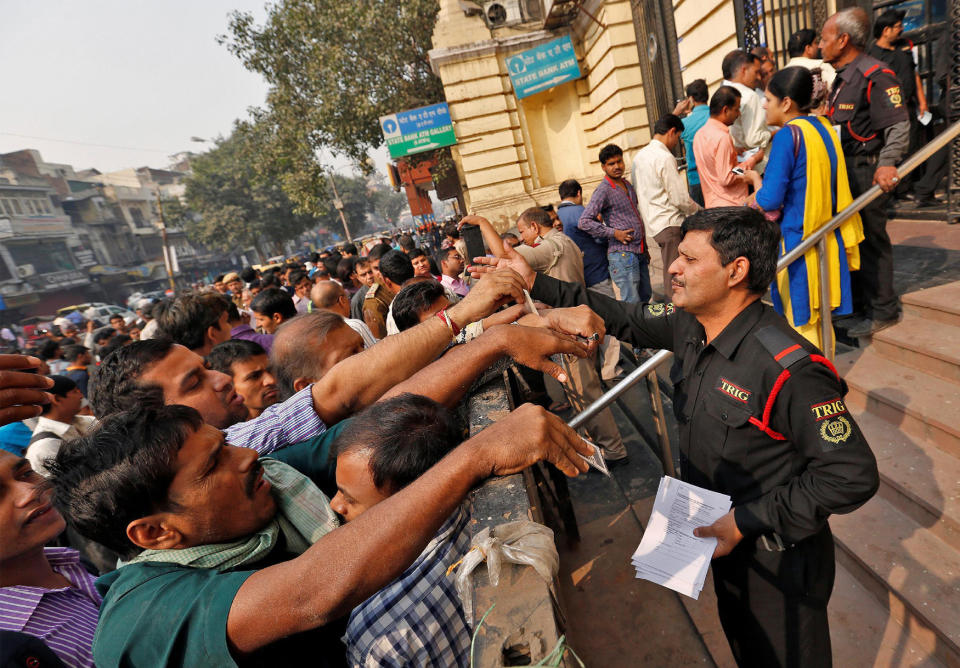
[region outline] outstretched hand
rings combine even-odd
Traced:
[[[468,324],[481,320],[494,312],[502,305],[514,301],[522,304],[524,300],[523,291],[525,287],[523,279],[515,272],[507,268],[490,272],[475,284],[464,299],[447,309],[447,313],[460,328],[464,327]]]
[[[567,382],[568,378],[563,368],[549,358],[557,354],[571,354],[585,358],[591,350],[591,342],[577,340],[574,336],[555,331],[546,327],[503,326],[504,352],[518,363],[533,369],[549,374],[561,383]]]
[[[577,453],[587,456],[592,455],[592,447],[558,417],[533,404],[524,404],[505,417],[492,424],[468,441],[477,449],[477,454],[489,469],[490,475],[507,475],[521,471],[540,461],[548,461],[569,477],[573,477],[588,470],[589,466]]]
[[[468,270],[472,277],[479,278],[494,271],[502,269],[511,269],[521,277],[527,289],[531,289],[536,278],[536,274],[521,254],[508,244],[502,244],[500,249],[491,249],[496,257],[476,257],[473,264],[469,266]]]
[[[51,378],[36,374],[41,362],[38,358],[22,355],[0,354],[0,426],[40,415],[43,405],[50,403],[51,395],[45,392],[55,384]]]

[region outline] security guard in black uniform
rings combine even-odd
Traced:
[[[843,401],[846,386],[827,359],[760,298],[775,275],[780,229],[755,210],[744,207],[721,207],[698,212],[683,223],[679,257],[671,266],[674,303],[642,305],[621,302],[533,272],[517,253],[504,249],[500,260],[477,258],[483,264],[512,267],[526,279],[534,298],[555,306],[587,305],[603,319],[610,334],[637,346],[672,350],[683,371],[673,400],[679,424],[681,476],[685,481],[731,495],[733,510],[713,525],[696,530],[697,535],[718,537],[713,573],[721,622],[738,663],[747,666],[831,666],[831,649],[826,609],[834,581],[834,546],[827,520],[831,513],[850,513],[876,493],[879,481],[875,458]]]
[[[876,183],[887,193],[893,192],[899,181],[896,166],[908,149],[910,128],[908,113],[901,86],[893,71],[883,62],[863,53],[870,30],[869,18],[861,8],[841,10],[829,18],[822,29],[820,46],[823,59],[837,70],[828,101],[828,115],[839,128],[852,195],[856,198]],[[854,337],[870,335],[899,321],[901,305],[893,286],[893,264],[892,247],[886,225],[892,195],[884,194],[860,212],[865,238],[860,247],[860,270],[852,275],[855,309],[862,311],[866,319],[848,329],[847,334]]]

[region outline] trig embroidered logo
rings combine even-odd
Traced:
[[[902,102],[902,97],[901,90],[899,86],[896,86],[885,89],[885,92],[892,107],[897,108],[901,106]]]
[[[832,400],[811,405],[810,409],[815,418],[818,422],[827,418],[846,413],[847,409],[843,400],[838,397]]]
[[[747,402],[752,393],[748,390],[742,388],[726,379],[721,377],[717,389],[729,396],[743,403]]]
[[[855,104],[841,103],[839,104],[838,105],[838,109],[842,111],[851,111],[855,109]]]
[[[852,432],[852,427],[849,421],[843,415],[839,417],[828,419],[821,424],[820,431],[821,438],[825,441],[830,443],[837,444],[847,441]]]
[[[675,310],[673,303],[669,303],[665,304],[661,303],[656,303],[648,305],[647,310],[651,315],[656,317],[673,314]]]

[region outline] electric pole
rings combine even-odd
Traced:
[[[334,197],[333,202],[334,207],[338,210],[342,223],[347,241],[352,243],[352,237],[348,227],[347,221],[344,212],[344,203],[340,198],[331,172],[327,170],[327,174]]]

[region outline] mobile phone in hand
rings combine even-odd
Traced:
[[[745,174],[745,169],[744,171],[740,166],[732,168],[731,172],[737,175],[742,176]]]

